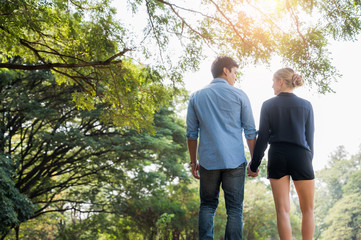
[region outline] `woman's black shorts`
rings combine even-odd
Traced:
[[[312,152],[306,149],[296,145],[287,143],[272,143],[268,152],[268,164],[267,168],[268,172],[268,178],[278,179],[287,175],[290,175],[294,181],[297,180],[310,180],[314,179],[314,172],[312,164],[312,160],[313,156]]]

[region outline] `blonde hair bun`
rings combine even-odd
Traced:
[[[292,83],[294,87],[299,87],[303,85],[304,84],[304,80],[303,80],[302,76],[298,75],[299,74],[294,73],[292,77]]]
[[[303,77],[297,74],[296,74],[294,70],[290,68],[282,68],[275,72],[274,77],[274,78],[278,80],[283,79],[288,87],[291,88],[299,87],[303,85],[304,83]]]

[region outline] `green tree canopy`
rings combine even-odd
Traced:
[[[176,1],[154,0],[136,0],[120,1],[122,8],[112,8],[110,0],[1,0],[0,9],[0,68],[24,70],[51,70],[56,76],[57,81],[78,85],[80,89],[74,97],[78,105],[91,110],[99,101],[110,104],[109,112],[112,120],[119,126],[131,126],[137,128],[142,125],[151,128],[152,113],[167,103],[170,98],[177,94],[184,71],[197,69],[199,63],[204,55],[204,47],[212,49],[214,53],[234,56],[241,62],[241,66],[262,62],[269,63],[273,56],[277,56],[287,65],[299,70],[310,85],[314,85],[322,93],[332,91],[330,83],[339,76],[331,61],[327,47],[329,39],[344,40],[354,40],[360,30],[360,20],[361,2],[357,0],[331,1],[324,0],[302,1],[287,0],[283,1],[248,0],[244,1],[222,0]],[[132,23],[143,19],[142,29],[135,29]],[[138,17],[125,20],[116,16],[130,16],[129,12]],[[142,68],[141,72],[132,68],[132,63]]]
[[[119,23],[114,20],[115,10],[109,6],[109,1],[74,1],[62,0],[58,1],[18,0],[2,0],[0,8],[0,36],[2,40],[0,44],[0,68],[34,71],[41,70],[51,70],[58,83],[65,83],[78,86],[78,91],[73,93],[73,97],[78,106],[88,110],[94,109],[96,104],[103,103],[109,105],[108,114],[104,115],[103,119],[111,120],[119,126],[151,130],[152,118],[155,111],[168,104],[177,90],[176,86],[170,87],[166,86],[162,77],[154,68],[139,64],[135,67],[130,58],[125,58],[125,54],[130,51],[124,43],[126,33]]]
[[[97,104],[93,110],[79,110],[72,100],[72,93],[78,90],[79,86],[58,85],[50,72],[46,70],[23,73],[1,70],[0,95],[1,130],[0,139],[2,155],[0,160],[1,186],[9,190],[0,192],[1,209],[7,209],[10,221],[1,221],[1,229],[12,227],[30,217],[36,218],[46,213],[63,212],[73,209],[81,214],[103,212],[120,213],[119,207],[132,196],[142,197],[155,194],[173,181],[184,181],[188,178],[183,165],[186,149],[184,123],[173,116],[174,110],[170,107],[159,110],[154,119],[155,134],[140,133],[134,130],[119,128],[111,122],[101,121],[101,117],[111,108],[104,104]],[[27,198],[33,203],[34,207]]]
[[[33,206],[30,200],[25,196],[19,192],[15,185],[13,181],[14,170],[14,166],[12,160],[8,156],[4,155],[0,155],[0,223],[0,236],[5,235],[13,228],[19,226],[20,223],[25,221],[31,217],[33,213]]]
[[[361,152],[350,157],[343,146],[340,146],[331,156],[329,164],[326,168],[319,171],[316,176],[317,183],[315,215],[316,219],[316,238],[325,239],[359,239],[361,235],[360,227],[361,225],[360,201],[361,197],[360,180],[361,168]]]

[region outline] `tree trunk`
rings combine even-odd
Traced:
[[[19,226],[16,226],[15,228],[16,240],[19,240],[19,229],[20,231]]]

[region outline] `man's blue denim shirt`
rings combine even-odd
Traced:
[[[244,129],[245,139],[252,139],[256,137],[257,133],[249,99],[243,91],[230,85],[226,80],[220,78],[216,78],[206,87],[192,94],[189,101],[187,116],[187,130],[186,135],[188,139],[195,140],[199,138],[198,155],[200,165],[208,170],[223,169],[230,169],[235,168],[247,161],[245,157],[243,139],[242,135]]]

